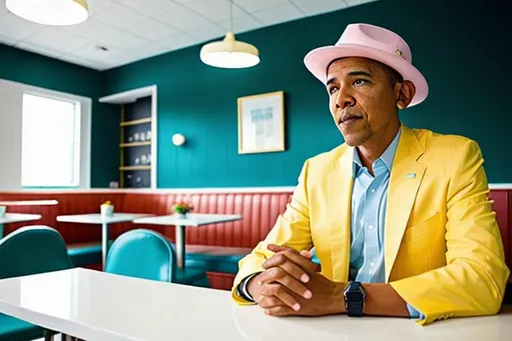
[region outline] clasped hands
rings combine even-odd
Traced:
[[[319,273],[320,266],[311,261],[311,252],[303,250],[299,252],[293,249],[280,246],[270,243],[267,248],[275,254],[263,263],[264,271],[252,278],[248,284],[248,291],[257,303],[268,315],[277,316],[297,315],[302,316],[316,316],[343,313],[345,310],[343,296],[344,284],[331,281]]]

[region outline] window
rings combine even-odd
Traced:
[[[22,187],[75,187],[79,185],[80,173],[80,123],[81,107],[79,102],[31,94],[23,93],[22,125]]]

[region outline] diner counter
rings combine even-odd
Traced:
[[[512,309],[507,307],[497,316],[451,319],[422,327],[409,319],[387,318],[349,318],[341,315],[315,318],[291,317],[282,318],[266,316],[258,306],[238,306],[233,303],[229,292],[125,277],[91,270],[77,268],[57,272],[0,280],[0,313],[7,314],[47,328],[90,341],[225,340],[279,340],[368,341],[373,340],[412,341],[510,341],[512,333]]]

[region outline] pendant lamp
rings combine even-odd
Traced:
[[[257,65],[260,61],[258,48],[250,44],[236,40],[233,32],[233,1],[230,0],[230,29],[223,41],[210,43],[202,47],[200,54],[200,58],[202,62],[213,67],[226,68],[247,68]]]
[[[6,5],[7,9],[14,14],[22,18],[35,23],[46,25],[64,26],[78,24],[86,20],[88,16],[88,6],[86,0],[7,0]]]

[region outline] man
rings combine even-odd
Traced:
[[[509,271],[504,262],[503,245],[491,203],[488,198],[488,186],[480,150],[474,141],[460,136],[440,135],[427,130],[413,130],[402,124],[398,117],[398,110],[420,104],[428,95],[428,84],[421,74],[411,63],[411,53],[405,41],[396,34],[383,28],[364,24],[354,24],[348,26],[335,46],[322,47],[311,51],[305,58],[306,67],[326,86],[331,114],[345,140],[343,145],[306,161],[290,203],[264,241],[240,262],[233,289],[233,299],[240,304],[258,304],[267,314],[278,316],[296,315],[311,316],[346,313],[350,316],[374,315],[416,318],[420,324],[457,316],[489,315],[499,312]],[[311,247],[315,249],[321,267],[312,260]]]

